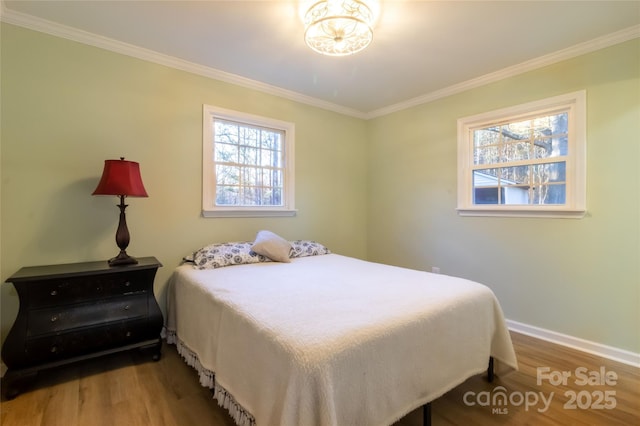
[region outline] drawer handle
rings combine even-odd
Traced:
[[[131,286],[131,282],[129,281],[127,281],[124,283],[125,287],[129,287]]]
[[[125,307],[124,305],[124,310],[129,310],[130,309],[130,305],[126,305]]]
[[[56,346],[52,346],[50,349],[51,354],[52,353],[56,353],[57,352],[57,348]]]
[[[53,322],[54,322],[58,321],[59,317],[56,315],[55,315],[51,317],[50,321]]]
[[[132,333],[129,331],[127,331],[125,335],[127,337],[131,337]]]
[[[51,296],[56,296],[58,294],[57,290],[52,290],[50,293]]]

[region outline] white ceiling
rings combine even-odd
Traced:
[[[356,115],[369,116],[436,95],[479,79],[523,66],[544,65],[563,52],[571,52],[584,45],[596,46],[640,36],[640,1],[428,1],[382,0],[380,17],[374,29],[374,41],[365,51],[346,57],[325,57],[310,50],[303,41],[303,26],[299,18],[297,1],[21,1],[5,0],[1,20],[82,40],[100,40],[104,44],[132,45],[175,59],[229,80],[265,88],[273,92],[321,103],[332,108]]]

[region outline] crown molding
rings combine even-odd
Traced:
[[[3,22],[80,43],[151,62],[250,89],[346,115],[362,119],[366,118],[366,113],[289,90],[188,61],[175,57],[75,28],[12,10],[0,2],[0,20]]]
[[[413,98],[409,100],[366,113],[366,119],[373,118],[386,115],[446,97],[530,71],[563,61],[640,37],[640,24],[625,29],[546,55],[472,79],[429,93]]]
[[[106,37],[12,10],[6,7],[3,0],[0,0],[0,21],[73,41],[107,50],[232,84],[349,116],[366,120],[386,115],[459,93],[552,64],[640,37],[640,25],[635,26],[564,49],[559,51],[472,79],[392,105],[368,112],[360,111],[289,90],[195,63]]]

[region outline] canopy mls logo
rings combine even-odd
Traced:
[[[502,386],[497,386],[491,391],[484,391],[477,393],[470,391],[466,392],[463,397],[463,402],[468,406],[472,406],[477,405],[485,407],[491,407],[492,414],[508,414],[508,406],[516,407],[524,405],[526,411],[533,407],[537,407],[537,411],[541,413],[546,412],[549,408],[554,395],[554,391],[547,396],[542,392],[528,391],[524,392],[516,391],[507,393],[507,389]],[[537,406],[541,403],[541,407]]]
[[[571,410],[582,409],[610,410],[616,408],[616,391],[609,389],[590,390],[594,386],[608,386],[612,387],[617,385],[618,376],[615,371],[607,371],[604,366],[597,370],[590,370],[585,367],[579,367],[572,371],[565,371],[553,370],[549,367],[537,367],[536,383],[539,387],[545,382],[553,386],[567,386],[570,382],[574,386],[586,388],[581,390],[568,390],[563,393],[566,400],[562,408]],[[492,414],[504,415],[509,413],[509,407],[517,407],[524,406],[525,411],[535,408],[539,413],[547,412],[555,396],[555,392],[545,393],[541,391],[516,391],[510,392],[503,386],[498,386],[490,391],[473,392],[468,390],[463,396],[463,403],[468,406],[474,406],[491,407]]]

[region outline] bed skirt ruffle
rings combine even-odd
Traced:
[[[177,351],[189,366],[193,368],[197,371],[201,385],[213,390],[213,398],[218,401],[219,406],[227,410],[234,421],[238,426],[255,426],[255,420],[253,416],[238,403],[230,392],[220,385],[215,382],[215,373],[203,367],[198,358],[197,354],[190,349],[177,337],[175,330],[171,330],[164,328],[163,333],[166,338],[167,343],[176,345]]]

